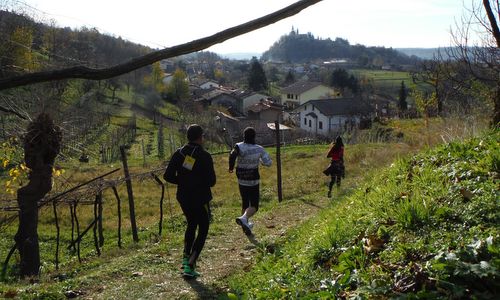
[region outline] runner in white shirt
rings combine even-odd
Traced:
[[[236,160],[237,160],[236,174],[238,179],[239,188],[242,199],[242,215],[236,218],[236,223],[241,226],[244,232],[247,236],[251,236],[253,224],[249,220],[257,211],[259,207],[259,182],[260,177],[259,172],[259,164],[266,166],[271,166],[272,161],[269,155],[262,146],[255,144],[255,129],[251,127],[247,127],[244,131],[244,141],[236,144],[230,154],[229,159],[229,173],[233,172]]]

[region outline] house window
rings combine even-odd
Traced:
[[[295,95],[295,99],[298,99],[298,95]]]
[[[319,125],[319,129],[323,129],[323,124],[320,120]]]
[[[312,127],[312,123],[310,119],[309,122],[309,127]]]
[[[308,119],[304,118],[304,125],[307,125],[307,120]]]
[[[305,112],[307,109],[307,105],[305,105],[304,108]]]
[[[293,99],[293,95],[291,94],[287,94],[287,98],[289,99]]]

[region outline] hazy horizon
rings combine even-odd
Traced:
[[[433,0],[383,0],[364,3],[361,9],[357,3],[324,0],[293,16],[273,24],[208,48],[207,50],[218,53],[261,53],[265,51],[282,36],[289,33],[293,27],[301,33],[311,32],[315,37],[326,39],[339,37],[347,40],[352,44],[361,44],[367,46],[383,46],[387,48],[431,48],[446,47],[451,44],[450,29],[463,13],[462,1],[450,0],[437,1]],[[278,10],[296,2],[292,0],[277,0],[273,1],[255,0],[251,2],[241,1],[215,0],[211,2],[202,2],[191,0],[177,1],[172,3],[143,0],[140,5],[114,0],[103,1],[89,0],[83,2],[55,0],[28,0],[16,2],[15,6],[32,11],[47,21],[53,20],[58,26],[77,29],[83,26],[97,29],[101,32],[154,48],[164,48],[177,45],[210,35]]]

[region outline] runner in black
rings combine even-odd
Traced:
[[[216,178],[211,155],[202,147],[203,141],[203,130],[201,126],[194,124],[187,129],[187,137],[190,142],[177,150],[172,156],[164,175],[164,179],[169,182],[177,185],[177,199],[186,218],[187,222],[187,227],[185,233],[183,259],[183,273],[184,277],[193,278],[201,275],[195,271],[196,262],[204,246],[207,237],[209,226],[209,203],[212,198],[211,188],[216,184]],[[198,233],[196,236],[196,229],[198,229]]]

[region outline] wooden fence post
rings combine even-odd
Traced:
[[[102,190],[100,190],[97,195],[98,216],[97,224],[98,228],[99,240],[99,246],[102,247],[103,247],[104,243],[103,226],[103,209],[102,194]]]
[[[101,254],[97,235],[98,219],[98,195],[96,195],[94,203],[94,212],[93,231],[93,235],[94,243],[96,250],[98,256],[102,255]]]
[[[144,142],[144,138],[142,139],[141,140],[142,149],[143,157],[143,167],[146,167],[146,155]]]
[[[60,229],[57,211],[57,203],[55,198],[52,203],[53,205],[53,209],[55,221],[56,231],[56,245],[55,260],[56,270],[58,270],[59,262],[59,255],[60,235]]]
[[[151,173],[152,176],[155,180],[161,187],[162,191],[161,193],[160,204],[160,211],[159,230],[159,236],[161,237],[162,232],[163,216],[163,206],[165,190],[165,186],[163,182],[153,173]]]
[[[126,181],[127,190],[129,202],[129,206],[131,226],[134,243],[139,241],[137,230],[135,215],[135,211],[133,193],[131,181],[128,168],[127,159],[125,151],[124,145],[120,146],[120,151],[122,159]]]
[[[71,224],[71,242],[74,242],[75,224],[75,220],[73,212],[73,203],[70,203],[69,209],[70,207]],[[72,250],[72,251],[76,251],[76,250],[75,246]]]
[[[276,155],[277,175],[277,181],[278,197],[278,201],[281,202],[282,200],[282,186],[281,165],[280,144],[280,137],[279,120],[275,121],[276,141]]]
[[[76,244],[77,258],[78,256],[79,263],[82,263],[81,257],[80,244],[80,240],[78,240],[78,239],[80,236],[80,229],[79,220],[77,214],[77,208],[78,202],[75,201],[73,208],[74,213],[73,211],[75,221],[76,229],[77,236],[77,240],[75,240]]]
[[[116,186],[113,185],[112,188],[115,196],[117,200],[117,204],[118,222],[118,247],[121,248],[122,248],[121,241],[121,202]]]

